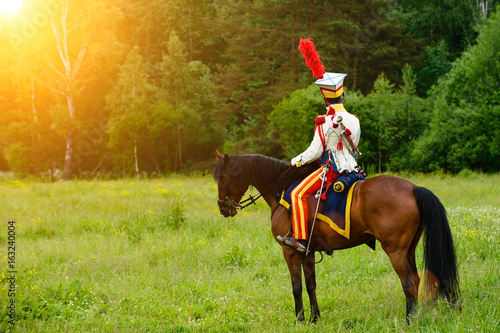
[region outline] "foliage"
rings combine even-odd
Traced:
[[[425,46],[425,59],[423,67],[418,71],[419,79],[417,83],[418,90],[423,96],[436,81],[438,79],[447,73],[451,68],[451,64],[449,57],[448,49],[444,41],[441,41],[434,46]]]
[[[383,73],[376,80],[373,91],[365,97],[359,93],[346,92],[345,107],[348,111],[358,116],[360,120],[362,133],[359,147],[362,153],[358,162],[367,169],[372,165],[377,167],[379,172],[383,169],[399,170],[414,168],[412,161],[406,157],[414,140],[420,136],[425,128],[428,118],[426,113],[427,101],[415,95],[415,78],[411,66],[406,65],[404,71],[403,78],[406,85],[397,90]],[[305,90],[297,90],[279,103],[269,117],[271,133],[278,133],[278,139],[287,158],[294,157],[305,149],[313,138],[314,118],[319,114],[324,114],[325,110],[321,95],[316,86],[311,86]]]
[[[108,126],[108,132],[110,136],[109,144],[117,154],[118,162],[121,158],[125,160],[128,154],[130,160],[138,163],[137,158],[137,146],[141,143],[137,142],[145,137],[141,133],[145,133],[153,107],[151,98],[155,91],[155,87],[150,84],[144,69],[145,65],[143,60],[136,46],[129,54],[126,59],[125,63],[121,66],[116,84],[111,90],[106,99],[108,109],[111,110]]]
[[[430,88],[452,68],[464,66],[465,60],[457,60],[465,49],[469,51],[462,56],[478,59],[467,63],[471,81],[476,80],[485,112],[497,113],[486,105],[495,105],[497,80],[493,52],[496,47],[474,53],[477,37],[489,33],[482,26],[495,15],[497,0],[394,1],[372,0],[333,3],[324,1],[160,0],[125,2],[121,0],[62,1],[68,4],[67,29],[67,52],[60,53],[53,30],[62,32],[62,9],[56,1],[31,1],[18,14],[0,17],[0,54],[5,64],[0,70],[0,168],[52,179],[63,169],[68,152],[72,152],[70,169],[76,179],[101,174],[116,176],[163,174],[190,170],[208,164],[216,147],[228,153],[261,153],[287,159],[311,138],[313,125],[309,123],[321,102],[293,92],[310,88],[312,77],[297,49],[300,36],[312,38],[328,71],[346,73],[346,106],[367,120],[362,123],[362,163],[383,170],[447,168],[458,172],[464,164],[457,149],[448,163],[442,163],[438,154],[429,159],[421,156],[427,149],[413,149],[418,135],[433,130],[425,122],[431,116],[422,111],[426,107],[419,97],[430,96],[426,103],[441,103]],[[279,114],[286,103],[291,110],[296,102],[308,116],[306,128],[294,125],[287,129]],[[445,101],[467,110],[462,102],[475,103],[458,78],[448,85]],[[394,88],[384,96],[380,81],[376,92],[373,86],[382,73]],[[487,116],[476,124],[491,132],[497,127]],[[493,158],[498,150],[496,138],[486,145]],[[496,164],[487,169],[475,162],[473,169],[498,170]],[[411,66],[413,74],[405,78],[405,65]],[[410,76],[414,87],[403,93]],[[419,141],[437,143],[426,136]],[[435,147],[440,153],[448,147]],[[410,124],[407,131],[401,123]],[[474,154],[481,154],[479,147]]]
[[[359,118],[362,122],[362,129],[367,125],[367,131],[363,131],[362,137],[366,135],[367,139],[376,142],[376,146],[364,146],[365,150],[372,154],[372,160],[361,161],[370,165],[374,162],[373,157],[378,158],[378,173],[383,169],[390,170],[412,169],[411,161],[406,158],[411,145],[414,139],[419,137],[426,125],[428,118],[426,112],[427,102],[415,95],[415,83],[416,78],[411,67],[407,65],[403,72],[404,86],[396,90],[382,73],[375,83],[373,92],[366,96],[367,110],[366,118]]]
[[[226,55],[229,63],[220,67],[218,75],[221,84],[220,91],[222,99],[218,112],[227,140],[231,142],[228,146],[234,150],[229,153],[257,152],[280,157],[284,155],[281,148],[274,139],[268,140],[261,133],[262,128],[267,126],[265,122],[274,105],[278,104],[283,97],[298,89],[303,89],[310,85],[312,76],[298,50],[299,36],[313,37],[323,63],[329,72],[344,72],[349,74],[344,84],[354,91],[360,90],[367,93],[380,71],[384,70],[393,80],[398,80],[398,68],[402,65],[401,61],[412,48],[411,40],[401,34],[401,26],[379,12],[390,5],[390,1],[362,1],[346,3],[326,3],[319,1],[300,2],[296,1],[264,1],[246,2],[230,0],[220,2],[227,7],[221,13],[221,35],[225,37],[229,31],[236,32],[237,38],[227,38]],[[247,48],[249,42],[253,47]]]
[[[449,70],[451,63],[460,56],[463,51],[472,47],[478,34],[478,27],[484,23],[485,19],[491,16],[500,2],[496,0],[450,0],[438,1],[404,0],[398,2],[391,12],[391,16],[397,19],[405,27],[407,35],[412,36],[421,45],[414,54],[423,60],[416,69],[416,73],[418,80],[417,88],[419,96],[424,96],[434,83]]]
[[[372,91],[365,96],[346,93],[345,104],[347,110],[359,116],[362,130],[360,149],[363,154],[359,160],[365,169],[373,170],[373,166],[377,166],[378,173],[384,170],[415,170],[429,172],[443,169],[457,173],[466,168],[487,171],[495,171],[500,168],[499,161],[500,152],[499,145],[500,116],[498,87],[500,80],[499,35],[499,16],[496,12],[488,20],[478,37],[478,43],[454,62],[452,68],[431,91],[429,98],[425,99],[415,96],[418,89],[417,77],[411,66],[407,65],[403,68],[403,83],[398,90],[382,72],[376,80]],[[296,124],[290,126],[291,135],[285,136],[286,132],[280,134],[280,145],[294,150],[286,154],[293,156],[307,147],[306,139],[312,136],[299,127],[306,120],[300,115],[309,113],[300,110],[307,99],[297,91],[277,105],[270,118],[271,124],[279,129],[285,128],[284,124],[291,123],[285,109],[290,109],[296,116]],[[436,75],[446,72],[442,65],[435,63]],[[310,107],[310,114],[314,115],[315,109]],[[307,120],[311,129],[314,122]]]
[[[273,111],[269,116],[269,121],[271,126],[269,129],[270,135],[277,133],[283,151],[287,159],[290,159],[301,153],[310,143],[314,134],[311,129],[314,129],[314,120],[318,114],[325,114],[325,105],[322,101],[322,96],[317,86],[312,85],[306,89],[300,89],[291,93],[288,97],[284,98],[279,104],[275,106]]]
[[[420,139],[412,155],[419,161],[421,166],[428,166],[429,170],[447,169],[457,172],[465,168],[480,169],[484,171],[493,171],[499,168],[500,147],[498,133],[500,129],[500,96],[498,88],[500,80],[500,15],[494,13],[478,36],[478,44],[469,51],[465,52],[460,59],[455,62],[450,72],[439,83],[431,93],[431,99],[433,103],[433,114],[429,130]]]

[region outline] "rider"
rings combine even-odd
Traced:
[[[316,125],[314,137],[309,147],[303,152],[291,160],[291,164],[297,167],[314,161],[319,158],[322,165],[319,169],[308,176],[292,191],[291,196],[293,228],[293,237],[284,238],[283,243],[296,249],[300,252],[306,252],[308,236],[308,213],[307,198],[319,190],[323,182],[328,186],[343,174],[343,179],[349,179],[345,176],[351,172],[355,172],[359,170],[354,154],[360,138],[360,125],[357,117],[347,112],[343,105],[344,98],[343,83],[346,74],[332,73],[325,72],[322,79],[316,81],[323,95],[327,108],[327,114],[316,117],[315,121]],[[324,180],[322,179],[324,167],[328,167]],[[352,143],[346,137],[350,136]],[[327,198],[323,195],[323,199]]]

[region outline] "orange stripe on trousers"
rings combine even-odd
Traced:
[[[293,214],[292,216],[294,235],[295,239],[301,239],[308,240],[308,213],[307,198],[319,190],[322,182],[319,176],[322,173],[323,169],[322,167],[307,177],[292,191],[291,196],[292,210]]]

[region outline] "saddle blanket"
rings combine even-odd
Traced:
[[[350,217],[353,192],[357,182],[357,180],[341,193],[336,193],[333,189],[329,189],[327,193],[327,199],[321,201],[317,217],[317,219],[326,223],[334,230],[341,235],[348,239],[350,238]],[[291,191],[303,180],[298,180],[290,186],[288,190],[282,194],[280,204],[288,210],[291,211],[292,207],[291,202]],[[314,195],[308,198],[308,209],[316,209],[317,201]]]

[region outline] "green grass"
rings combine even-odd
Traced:
[[[86,181],[51,183],[11,180],[0,181],[0,295],[0,331],[83,332],[383,332],[491,332],[500,330],[500,175],[465,174],[458,177],[443,175],[406,177],[415,183],[429,188],[439,196],[447,209],[456,244],[462,291],[462,310],[451,309],[445,302],[421,302],[411,326],[405,324],[404,295],[388,258],[378,244],[375,252],[364,246],[334,253],[317,266],[317,292],[322,319],[318,324],[294,324],[294,306],[289,275],[279,246],[274,242],[270,229],[270,211],[263,201],[239,213],[235,218],[226,219],[218,214],[216,185],[210,176],[185,177],[181,176],[150,180]],[[10,326],[7,316],[7,220],[16,220],[16,263],[17,275],[16,302],[17,322]],[[306,317],[309,313],[309,302],[304,288]],[[423,262],[419,245],[418,262]]]

